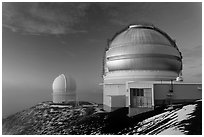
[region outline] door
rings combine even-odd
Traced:
[[[131,105],[129,106],[134,107],[151,107],[152,105],[152,94],[151,90],[153,89],[150,88],[130,88],[130,101]]]

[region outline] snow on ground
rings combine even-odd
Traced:
[[[149,118],[143,121],[138,123],[134,128],[137,128],[137,130],[133,132],[138,133],[144,130],[149,128],[153,128],[154,129],[145,134],[168,134],[181,135],[185,135],[186,132],[183,129],[182,131],[182,127],[177,127],[180,122],[188,119],[193,117],[189,114],[193,113],[196,107],[196,104],[192,104],[194,105],[188,105],[184,106],[180,109],[174,109],[172,110],[170,106],[170,109],[166,109],[169,110],[165,112]]]
[[[172,127],[170,128],[169,128],[159,133],[158,135],[186,135],[179,130],[179,129]]]
[[[81,105],[84,107],[97,107],[99,105],[93,104],[89,105]]]
[[[47,103],[42,103],[35,106],[29,109],[23,111],[11,116],[3,121],[4,130],[3,134],[44,134],[67,134],[71,135],[82,134],[110,134],[149,135],[187,135],[185,134],[194,135],[198,135],[202,134],[202,124],[199,119],[202,119],[202,104],[201,100],[200,102],[184,104],[178,104],[170,106],[165,109],[163,107],[160,109],[155,109],[154,111],[145,113],[141,115],[130,117],[126,116],[126,109],[124,108],[115,111],[110,113],[103,111],[102,107],[91,105],[94,107],[83,107],[83,104],[88,105],[92,103],[86,102],[81,102],[80,101],[81,105],[68,108],[71,105],[64,105]]]
[[[199,102],[203,100],[201,99],[197,100],[194,102]]]
[[[100,113],[104,113],[105,111],[100,108],[97,108],[96,106],[95,111],[97,111],[93,114]]]
[[[181,109],[176,112],[178,117],[177,118],[177,119],[179,122],[183,120],[191,118],[191,115],[189,115],[193,112],[194,112],[196,105],[196,104],[192,105],[189,105],[185,106]]]
[[[64,105],[51,105],[51,107],[66,108],[72,108],[72,106]]]

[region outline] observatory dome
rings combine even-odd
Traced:
[[[53,83],[53,92],[72,92],[76,90],[76,84],[74,80],[71,76],[66,77],[64,76],[66,75],[62,74],[60,75],[56,78],[55,79]]]
[[[135,80],[174,80],[179,74],[182,69],[182,58],[181,53],[178,48],[174,40],[173,40],[164,32],[157,28],[153,26],[143,25],[131,25],[122,31],[116,34],[109,43],[108,48],[106,52],[105,65],[104,63],[105,69],[104,80],[114,80],[118,79]]]
[[[71,101],[74,101],[76,97],[76,85],[75,80],[70,76],[66,77],[64,76],[66,75],[62,74],[60,75],[56,78],[55,79],[53,82],[52,89],[53,87],[53,102],[55,103],[59,103]]]

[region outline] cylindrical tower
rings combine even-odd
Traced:
[[[104,70],[106,70],[104,73],[104,83],[123,83],[127,81],[159,81],[161,80],[166,81],[175,80],[178,76],[182,69],[182,56],[174,40],[173,40],[164,32],[157,28],[153,26],[141,25],[132,25],[127,28],[121,32],[116,34],[109,43],[109,47],[105,54],[105,61]]]
[[[62,74],[60,75],[56,78],[55,79],[52,86],[53,90],[53,103],[65,103],[71,101],[76,101],[76,85],[75,80],[71,77],[70,76],[66,77],[64,76],[66,75]]]

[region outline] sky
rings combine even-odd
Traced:
[[[132,3],[84,3],[80,2],[76,3],[8,3],[4,2],[2,5],[2,115],[3,117],[17,112],[35,105],[40,102],[52,100],[52,82],[60,74],[70,75],[76,80],[78,100],[91,101],[98,103],[102,103],[102,88],[99,84],[103,82],[102,75],[102,61],[104,50],[107,45],[107,40],[112,38],[115,33],[126,27],[130,24],[150,23],[164,31],[172,38],[176,40],[177,45],[183,56],[183,74],[184,82],[197,83],[202,83],[202,3],[148,3],[140,3],[136,2]]]

